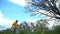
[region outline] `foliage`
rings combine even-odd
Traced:
[[[60,19],[60,0],[26,0],[27,4],[26,8],[31,12],[35,14],[32,15],[35,15],[38,14],[36,15],[40,14],[38,15],[42,14],[52,18]],[[58,4],[58,5],[57,6],[57,4]]]
[[[31,16],[35,16],[36,15],[37,16],[38,14],[40,18],[43,14],[43,17],[45,17],[49,20],[47,21],[54,21],[54,23],[53,27],[56,25],[54,24],[58,24],[60,20],[60,0],[26,0],[27,6],[25,6],[27,10],[27,12],[32,13]]]
[[[53,30],[51,29],[52,30],[48,29],[47,29],[42,33],[47,34],[59,34],[60,32],[60,25],[56,25],[58,26],[55,26]],[[27,30],[20,30],[18,34],[41,34],[41,31],[36,31],[32,32]],[[0,31],[0,34],[15,34],[11,29],[7,29],[7,30]],[[38,28],[37,27],[37,29],[38,29]]]

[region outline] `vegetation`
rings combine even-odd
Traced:
[[[33,15],[37,15],[40,14],[38,15],[42,14],[47,16],[48,17],[59,19],[60,19],[59,15],[60,17],[60,0],[26,0],[26,1],[28,5],[28,6],[25,7],[29,10],[29,11],[33,13]],[[57,6],[57,4],[58,4],[58,5]],[[42,11],[41,12],[41,10],[42,10]]]
[[[55,24],[54,25],[57,23],[59,23],[60,19],[60,0],[26,0],[27,6],[25,6],[27,10],[28,13],[31,13],[30,17],[31,16],[35,16],[39,15],[41,18],[42,14],[44,18],[45,17],[49,20],[47,21],[54,20]],[[53,20],[53,18],[54,18],[54,19]]]
[[[47,25],[50,24],[45,20],[38,20],[36,26],[33,25],[36,25],[32,22],[31,21],[31,26],[28,25],[27,22],[24,22],[21,24],[20,25],[18,34],[59,34],[60,32],[60,25],[57,25],[52,28],[54,29],[48,29]],[[11,29],[7,29],[7,30],[0,31],[0,34],[15,34]]]
[[[44,31],[44,34],[59,34],[60,32],[60,24],[59,26],[55,26],[54,30],[50,30]],[[20,30],[18,34],[41,34],[41,32],[39,31],[29,32],[24,30]],[[1,31],[0,30],[0,34],[15,34],[9,29]]]

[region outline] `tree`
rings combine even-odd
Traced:
[[[26,9],[27,7],[29,11],[35,13],[32,15],[41,14],[42,14],[52,18],[60,19],[60,0],[26,0],[27,4]],[[41,10],[42,10],[42,11],[41,12]]]
[[[48,30],[47,24],[48,25],[49,24],[47,20],[38,20],[37,23],[36,27],[38,28],[35,28],[41,31],[39,32],[41,32]],[[42,33],[42,34],[43,34],[44,33]]]
[[[60,25],[58,25],[56,26],[55,27],[53,31],[53,34],[59,34],[60,32]]]
[[[29,30],[28,25],[26,21],[25,22],[24,20],[23,25],[24,30]]]
[[[35,24],[36,26],[36,24],[32,22],[31,23],[31,28],[30,26],[31,32],[34,32],[36,28]]]
[[[55,22],[53,26],[54,28],[55,24],[58,24],[60,20],[60,0],[26,0],[27,3],[26,10],[27,8],[29,13],[32,12],[32,15],[30,16],[38,15],[42,16],[43,14],[46,18],[47,16],[48,21],[52,21],[51,20]],[[48,19],[48,17],[49,17],[49,18]]]

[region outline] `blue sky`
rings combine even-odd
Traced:
[[[32,21],[41,19],[45,19],[43,17],[35,16],[31,17],[30,14],[32,13],[23,13],[26,11],[24,6],[27,4],[23,3],[26,1],[24,0],[0,0],[0,24],[1,26],[5,26],[8,27],[12,25],[12,22],[16,21],[14,20],[19,20],[19,24],[20,23],[24,21],[29,21],[27,20]],[[1,29],[1,28],[0,27],[0,29]]]
[[[24,12],[24,7],[19,5],[14,4],[10,2],[7,0],[2,0],[1,3],[0,7],[1,7],[2,12],[5,18],[14,19],[12,20],[18,19],[22,19],[20,18],[24,16],[24,14],[23,10]]]
[[[0,9],[1,9],[4,16],[4,18],[8,18],[14,20],[18,19],[19,21],[23,21],[29,19],[35,19],[33,20],[39,19],[37,15],[37,17],[35,16],[36,17],[31,17],[30,14],[23,13],[25,12],[25,10],[24,6],[16,4],[13,3],[8,0],[0,0],[1,4],[0,2]],[[42,17],[41,16],[41,18],[42,18]]]

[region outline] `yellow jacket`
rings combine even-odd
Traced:
[[[12,26],[14,27],[12,28],[18,28],[18,23],[14,22]]]

